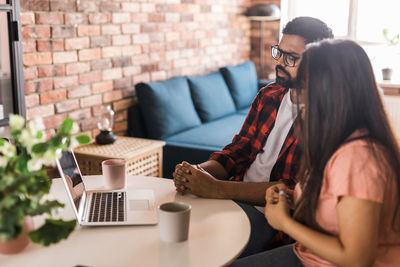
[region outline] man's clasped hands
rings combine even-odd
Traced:
[[[218,192],[217,179],[215,178],[198,164],[196,165],[192,165],[184,161],[182,164],[178,164],[173,174],[175,186],[177,191],[182,194],[189,193],[200,197],[211,198],[218,198]],[[294,191],[287,188],[283,183],[271,185],[266,191],[265,198],[266,203],[265,210],[265,216],[271,226],[277,230],[284,231],[285,223],[291,218],[289,210],[294,209],[293,199]]]

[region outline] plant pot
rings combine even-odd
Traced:
[[[382,71],[382,79],[385,80],[391,80],[392,73],[392,69],[390,68],[383,68]]]
[[[24,222],[23,231],[20,236],[19,236],[15,239],[5,242],[3,242],[0,237],[0,254],[15,254],[20,252],[29,245],[30,241],[28,234],[30,231],[34,230],[34,226],[33,219],[28,216],[24,218]]]

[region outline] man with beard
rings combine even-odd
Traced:
[[[278,45],[271,46],[271,55],[276,61],[276,82],[261,89],[253,101],[246,119],[240,131],[222,151],[214,153],[207,162],[196,165],[190,165],[187,161],[177,165],[173,175],[177,192],[193,194],[202,197],[234,200],[241,206],[248,216],[251,224],[251,234],[248,246],[241,256],[246,256],[263,251],[266,249],[271,240],[285,242],[282,233],[276,233],[268,224],[263,213],[265,202],[265,193],[267,188],[277,183],[284,183],[292,189],[297,181],[296,176],[300,163],[300,150],[294,129],[295,114],[296,108],[292,103],[296,99],[293,94],[291,88],[296,77],[298,67],[306,44],[328,38],[334,38],[331,29],[323,22],[317,19],[309,17],[298,17],[289,22],[283,30],[283,35]]]

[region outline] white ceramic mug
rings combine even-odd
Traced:
[[[179,242],[184,241],[188,239],[189,227],[190,219],[191,205],[185,203],[179,202],[169,202],[161,204],[158,208],[159,216],[159,221],[160,239],[165,242]]]
[[[123,159],[110,159],[102,161],[102,172],[104,181],[104,185],[105,189],[110,190],[114,190],[121,189],[125,188],[126,184],[126,161]]]

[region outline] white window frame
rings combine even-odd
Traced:
[[[375,42],[371,42],[359,40],[356,39],[357,33],[357,26],[358,4],[359,0],[349,0],[349,6],[348,15],[349,13],[347,32],[348,32],[346,36],[335,36],[335,38],[346,39],[350,39],[356,41],[361,45],[382,45],[385,43]],[[302,4],[300,0],[281,0],[281,23],[280,28],[281,26],[280,32],[282,32],[283,27],[292,19],[296,16],[296,10],[297,10],[296,6]]]
[[[377,57],[377,53],[374,52],[370,53],[371,49],[375,51],[379,47],[387,47],[387,43],[383,42],[376,42],[360,40],[356,39],[357,33],[357,27],[358,5],[359,1],[364,1],[362,0],[349,0],[349,11],[347,34],[346,36],[335,36],[336,39],[349,39],[355,41],[362,46],[370,57],[372,65],[374,69],[375,75],[379,83],[385,84],[386,87],[394,85],[396,88],[400,88],[400,63],[389,64],[378,59],[376,61],[375,57]],[[297,10],[296,5],[301,5],[302,0],[281,0],[281,13],[280,34],[280,38],[281,38],[283,27],[292,19],[297,16],[296,11]],[[381,68],[389,67],[393,69],[392,80],[382,83]],[[395,52],[398,54],[400,52]]]

